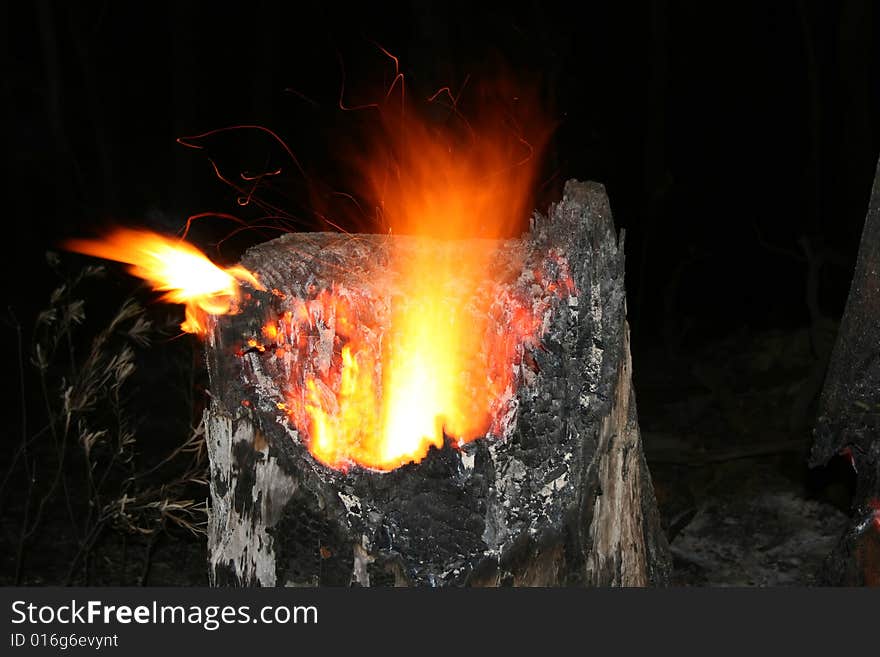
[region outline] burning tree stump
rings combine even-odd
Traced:
[[[830,362],[820,402],[820,410],[810,462],[813,467],[827,463],[836,454],[846,454],[857,474],[853,521],[826,562],[826,576],[831,584],[880,586],[880,307],[880,163],[878,163],[870,203],[849,295]]]
[[[212,500],[209,528],[210,578],[214,585],[658,585],[668,582],[670,560],[641,443],[633,391],[624,287],[624,257],[602,185],[570,182],[548,217],[534,216],[530,233],[521,239],[446,241],[382,235],[291,234],[249,250],[241,261],[268,289],[248,293],[238,314],[213,318],[206,344],[212,397],[206,416]],[[399,253],[435,248],[439,257],[474,248],[495,250],[481,293],[491,295],[493,309],[484,340],[504,340],[519,308],[525,307],[541,321],[540,341],[506,345],[515,382],[495,399],[495,416],[487,436],[460,445],[448,440],[440,449],[432,447],[423,459],[382,473],[358,466],[336,469],[319,462],[309,448],[309,426],[290,409],[291,381],[328,375],[340,358],[340,317],[334,318],[322,300],[328,291],[345,300],[354,320],[375,327],[368,339],[382,341],[396,279],[383,276],[392,242]],[[339,393],[329,377],[321,394]]]

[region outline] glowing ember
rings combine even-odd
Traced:
[[[149,282],[155,290],[164,292],[163,300],[186,305],[186,319],[180,327],[184,332],[205,333],[204,315],[222,315],[230,312],[239,295],[239,281],[245,281],[257,289],[263,289],[252,273],[239,266],[221,269],[191,244],[147,231],[118,228],[102,240],[71,240],[64,246],[73,251],[129,264],[131,273]]]

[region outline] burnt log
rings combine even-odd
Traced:
[[[624,256],[603,186],[571,181],[546,217],[536,214],[523,238],[496,242],[483,293],[492,296],[497,314],[490,323],[495,337],[504,335],[510,300],[531,305],[544,324],[539,346],[516,345],[515,387],[500,401],[496,420],[483,439],[431,449],[423,459],[383,473],[357,466],[337,470],[317,460],[308,449],[308,427],[300,426],[286,407],[286,386],[307,368],[319,369],[340,356],[332,322],[316,320],[293,354],[281,352],[261,336],[266,320],[318,304],[324,290],[347,295],[358,319],[382,328],[394,293],[394,278],[378,282],[375,273],[386,265],[392,240],[399,254],[418,249],[488,249],[487,240],[435,241],[423,237],[292,233],[247,251],[241,264],[257,275],[267,291],[250,290],[237,314],[213,318],[206,343],[211,395],[206,421],[210,466],[209,568],[213,585],[520,585],[662,585],[668,582],[671,564],[641,443],[633,388],[624,285]]]
[[[850,524],[826,562],[825,574],[828,583],[840,585],[880,585],[880,162],[878,164],[852,282],[822,391],[810,462],[811,468],[826,464],[836,455],[846,456],[855,471],[857,480]]]

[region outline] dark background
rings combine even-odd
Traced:
[[[630,309],[639,336],[649,335],[660,321],[661,297],[674,271],[681,277],[674,302],[677,314],[696,316],[707,330],[723,332],[744,323],[774,325],[807,321],[801,268],[769,246],[798,253],[800,236],[852,263],[861,229],[878,148],[877,116],[880,94],[874,4],[856,1],[837,3],[735,3],[706,7],[688,3],[579,3],[575,6],[526,3],[519,7],[443,2],[388,7],[310,3],[27,3],[5,6],[6,54],[7,220],[18,261],[34,277],[41,252],[66,236],[81,235],[107,222],[152,222],[176,231],[187,216],[204,211],[237,212],[233,192],[215,179],[203,154],[177,145],[175,138],[233,125],[255,123],[276,130],[318,180],[332,170],[334,129],[350,120],[336,105],[345,67],[351,104],[376,100],[392,69],[374,42],[398,56],[414,99],[447,84],[455,90],[489,56],[502,55],[513,71],[541,72],[544,100],[560,122],[546,159],[548,177],[594,179],[606,184],[618,224],[627,230]],[[227,170],[243,170],[267,157],[280,158],[266,138],[247,133],[218,141]],[[831,270],[822,307],[839,315],[850,273]],[[286,209],[309,228],[308,200],[292,180]],[[346,180],[327,182],[344,190]]]
[[[423,98],[445,84],[457,90],[468,75],[479,76],[486,60],[504,60],[511,71],[538,77],[541,98],[558,124],[545,157],[538,207],[558,197],[565,178],[591,179],[605,184],[618,225],[626,230],[628,304],[643,428],[648,432],[664,423],[656,391],[665,372],[681,372],[690,377],[677,394],[684,398],[714,389],[701,357],[721,344],[736,354],[753,348],[754,336],[776,331],[796,341],[800,330],[838,319],[845,302],[880,145],[880,68],[877,7],[869,0],[831,2],[643,3],[497,3],[424,2],[401,5],[276,2],[209,3],[49,2],[3,4],[6,180],[5,225],[7,344],[15,344],[17,325],[25,337],[58,279],[43,257],[66,237],[91,235],[110,224],[141,224],[173,234],[193,213],[228,213],[256,223],[261,212],[236,205],[236,193],[215,176],[206,155],[232,174],[275,167],[285,160],[276,143],[261,132],[244,130],[211,139],[208,153],[182,147],[175,139],[233,125],[258,124],[272,129],[292,148],[313,184],[308,185],[289,167],[268,192],[285,214],[277,228],[311,230],[324,228],[312,211],[332,189],[346,189],[335,147],[356,120],[337,106],[344,75],[348,104],[374,101],[393,75],[393,65],[376,44],[398,57],[411,98]],[[274,227],[230,235],[237,225],[222,218],[199,220],[190,238],[216,258],[232,262],[247,244],[277,235]],[[137,285],[112,267],[113,277],[89,303],[115,303]],[[786,427],[808,442],[812,398],[777,413],[800,415]],[[795,383],[828,356],[812,342]],[[10,366],[10,389],[32,385]],[[87,260],[65,254],[61,266],[71,271]],[[719,429],[712,449],[737,442]],[[144,382],[140,400],[164,394]],[[733,387],[744,393],[753,385],[745,378]],[[15,427],[18,401],[7,410]]]

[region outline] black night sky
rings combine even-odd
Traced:
[[[880,147],[880,11],[871,0],[778,2],[508,3],[415,2],[410,4],[306,2],[35,2],[3,4],[6,190],[4,197],[6,267],[4,341],[16,345],[16,323],[26,337],[57,281],[44,256],[68,237],[92,236],[108,225],[141,225],[172,234],[192,215],[211,211],[257,222],[260,213],[236,205],[236,193],[216,177],[207,156],[232,173],[272,168],[285,159],[277,144],[258,131],[239,131],[211,139],[207,152],[184,148],[175,139],[235,125],[263,125],[280,135],[316,184],[309,186],[290,169],[273,181],[272,198],[296,230],[324,229],[311,211],[328,189],[347,189],[339,142],[357,140],[358,118],[337,106],[344,79],[348,104],[372,102],[382,94],[395,68],[380,46],[398,58],[410,99],[425,98],[440,87],[456,88],[487,73],[487,62],[501,61],[515,76],[536,81],[540,97],[557,124],[542,169],[539,210],[558,197],[565,179],[597,180],[606,186],[617,225],[626,230],[628,308],[633,334],[634,373],[645,431],[657,430],[662,414],[652,414],[652,382],[666,370],[701,371],[698,354],[718,341],[740,340],[744,350],[761,331],[796,332],[822,317],[838,320],[846,300]],[[215,257],[230,263],[249,245],[278,235],[271,227],[245,231],[217,246],[238,224],[210,217],[195,223],[190,239]],[[95,294],[115,302],[139,286],[113,266],[116,276]],[[72,271],[88,259],[62,253],[62,267]],[[17,369],[6,368],[11,390],[19,388]],[[153,297],[142,289],[135,294],[145,304]],[[337,222],[357,229],[342,212]]]

